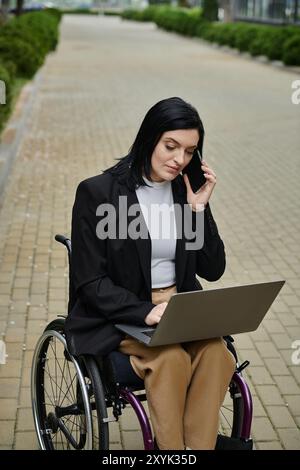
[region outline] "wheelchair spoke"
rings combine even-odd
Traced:
[[[229,436],[231,436],[233,431],[235,415],[234,414],[234,404],[232,396],[230,387],[229,387],[223,403],[220,409],[219,418],[220,416],[219,423],[220,421],[219,430],[219,434]]]
[[[231,413],[233,413],[233,409],[225,406],[222,406],[222,409],[224,409],[230,412]]]
[[[80,424],[79,424],[75,421],[71,419],[71,415],[69,415],[69,417],[60,418],[63,420],[63,418],[65,423],[68,423],[66,422],[71,423],[72,427],[80,428]],[[78,420],[78,418],[76,415],[75,419]]]
[[[63,369],[61,377],[61,381],[59,395],[59,402],[61,402],[60,397],[60,395],[62,391],[63,382],[64,380],[66,381],[64,373],[65,371],[65,360],[63,364]]]
[[[50,401],[51,401],[51,398],[45,387],[44,388],[44,393],[46,393],[46,394]],[[54,409],[56,405],[56,404],[52,402],[51,403],[50,407],[51,405]],[[43,403],[45,404],[45,400]]]
[[[62,381],[66,379],[64,379],[64,374],[65,362],[63,368],[64,369],[62,369],[58,360],[57,361],[56,345],[57,341],[52,338],[52,339],[49,343],[49,345],[53,353],[54,357],[54,364],[55,372],[56,384],[58,387],[57,376],[57,370],[56,366],[58,365],[61,375],[61,385],[59,388],[59,395],[57,399],[58,402],[60,402],[60,393],[62,390]],[[53,340],[55,345],[55,351],[53,348]],[[49,375],[51,378],[50,374]]]
[[[70,385],[66,391],[65,393],[62,388],[62,387],[58,385],[57,381],[54,382],[54,381],[49,371],[45,370],[46,373],[49,378],[49,382],[50,382],[53,393],[55,397],[55,401],[54,404],[57,405],[60,401],[60,394],[62,393],[64,394],[63,399],[61,403],[62,404],[64,400],[67,396],[69,389],[71,385]],[[55,395],[53,389],[52,385],[53,381],[55,384],[57,389],[58,388],[60,392],[58,399],[56,393]],[[76,377],[76,374],[73,378],[73,382]],[[49,393],[48,396],[50,399]]]
[[[66,398],[68,398],[69,392],[72,399],[71,401],[69,398],[69,401],[76,402],[76,398],[75,394],[73,390],[73,384],[76,379],[76,374],[74,374],[73,378],[71,378],[71,374],[69,371],[70,383],[68,387],[68,385],[66,380],[65,380],[67,387],[66,391],[62,393],[64,393],[61,403],[63,403]],[[67,366],[68,368],[68,372],[69,370],[69,366]],[[72,393],[73,391],[73,395]]]
[[[45,359],[45,363],[44,370],[48,375],[50,379],[51,389],[52,387],[52,393],[54,397],[57,397],[57,394],[54,394],[53,386],[50,374],[50,371],[48,370],[46,370],[46,366],[49,370],[49,364],[47,359]]]
[[[53,349],[53,345],[51,341],[50,346],[54,355],[54,357],[55,363],[54,361],[55,369],[55,375],[57,378],[57,370],[56,366],[58,365],[59,368],[61,373],[61,383],[59,387],[60,392],[64,393],[63,390],[63,381],[66,383],[67,389],[61,402],[60,397],[60,393],[57,401],[63,403],[65,396],[69,393],[71,388],[72,388],[74,401],[76,401],[74,389],[73,391],[73,384],[74,380],[76,377],[76,372],[74,375],[73,379],[70,384],[69,387],[64,373],[67,365],[67,367],[70,379],[71,379],[71,375],[69,363],[68,363],[67,359],[64,359],[64,362],[63,367],[62,369],[58,360],[57,361],[56,345],[56,341],[54,341],[55,346],[55,350]]]
[[[59,430],[60,440],[60,442],[62,446],[62,450],[64,450],[64,438],[63,434],[61,430]]]
[[[70,380],[71,380],[69,390],[68,388],[68,393],[69,391],[72,395],[71,390],[73,393],[72,397],[75,402],[76,400],[76,395],[75,391],[73,387],[74,387],[74,380],[76,379],[76,375],[75,374],[72,380],[71,375],[70,366],[69,364],[67,360],[66,359],[66,363],[69,376]]]
[[[222,410],[220,410],[220,411],[222,415],[222,416],[228,425],[229,428],[233,427],[232,426],[232,424],[226,416]]]
[[[44,386],[44,390],[51,403],[51,405],[54,409],[57,404],[57,395],[54,395],[54,401],[51,400],[51,397],[48,392],[46,388]],[[49,376],[50,380],[51,383],[51,376]],[[46,404],[45,400],[44,403],[45,404]]]

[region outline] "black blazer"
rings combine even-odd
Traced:
[[[72,260],[71,267],[72,299],[66,324],[66,339],[71,353],[75,355],[85,354],[104,355],[117,348],[124,336],[114,327],[114,323],[128,323],[145,326],[144,319],[154,306],[151,301],[151,239],[112,239],[100,240],[96,235],[96,226],[100,219],[96,215],[96,208],[102,203],[112,203],[117,209],[119,196],[127,196],[127,206],[139,203],[134,190],[130,190],[122,178],[109,172],[82,181],[78,186],[72,216]],[[177,291],[182,292],[203,289],[196,277],[196,274],[209,281],[214,281],[220,278],[225,269],[225,256],[224,247],[208,203],[204,215],[204,244],[201,250],[193,251],[185,249],[186,238],[177,239],[175,266]],[[172,188],[174,203],[186,204],[186,189],[182,176],[178,175],[172,182]],[[193,224],[198,214],[193,212]],[[128,217],[129,224],[134,217]],[[176,219],[176,223],[182,223]]]

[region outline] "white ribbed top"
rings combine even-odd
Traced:
[[[176,226],[171,181],[153,182],[143,177],[144,181],[151,187],[141,186],[135,191],[148,229],[151,240],[152,250],[151,266],[152,288],[163,287],[176,283],[175,270],[176,234]]]

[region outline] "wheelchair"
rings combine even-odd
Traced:
[[[96,357],[89,355],[74,357],[68,351],[64,331],[66,315],[59,315],[56,319],[48,324],[36,345],[33,357],[31,379],[31,394],[34,422],[40,449],[45,450],[109,450],[109,424],[118,420],[127,404],[132,406],[140,426],[145,450],[154,450],[156,446],[150,423],[143,404],[147,400],[143,382],[133,370],[128,356],[115,350],[104,357]],[[228,392],[220,411],[220,425],[216,449],[238,449],[249,450],[253,448],[250,436],[252,417],[252,400],[250,391],[242,375],[242,370],[249,365],[249,360],[239,366],[232,336],[224,337],[230,350],[234,355],[237,362],[236,370],[229,385]],[[55,239],[66,247],[68,252],[69,268],[71,264],[71,240],[61,235],[56,235]],[[70,299],[72,294],[72,282],[69,274]]]

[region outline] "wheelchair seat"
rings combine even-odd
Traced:
[[[123,388],[127,387],[133,391],[142,390],[144,389],[144,382],[135,372],[131,364],[130,360],[130,356],[125,354],[118,351],[113,351],[103,358],[96,358],[97,362],[102,370],[104,375],[106,384],[110,390],[115,388],[117,384],[117,387]]]

